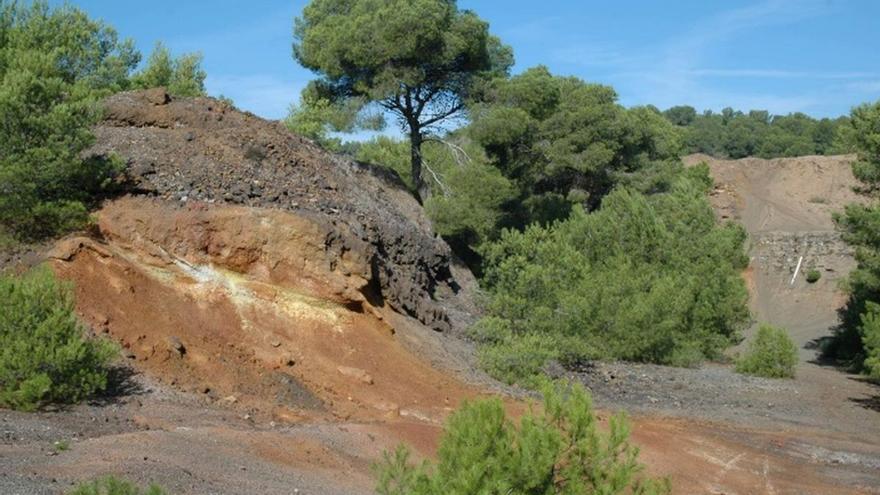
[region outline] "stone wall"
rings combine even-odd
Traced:
[[[851,247],[844,242],[838,232],[830,231],[820,231],[816,232],[772,232],[753,235],[750,240],[750,250],[753,266],[765,271],[794,273],[799,259],[803,255],[802,271],[815,268],[823,272],[839,272],[849,267],[852,263],[854,253]]]

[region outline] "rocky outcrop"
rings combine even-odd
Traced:
[[[800,260],[803,274],[809,269],[831,272],[841,271],[844,275],[852,264],[854,254],[853,249],[842,240],[838,232],[819,231],[817,232],[771,232],[755,234],[750,240],[754,264],[762,270],[789,273],[794,273]]]
[[[126,161],[125,181],[133,194],[149,196],[179,206],[190,205],[210,211],[210,205],[228,204],[288,211],[320,229],[326,269],[362,279],[359,291],[376,306],[386,305],[437,330],[464,329],[474,311],[465,292],[475,284],[468,271],[456,269],[450,249],[431,229],[430,222],[396,175],[384,169],[325,152],[310,141],[290,133],[281,123],[267,121],[210,98],[172,99],[162,90],[120,93],[105,101],[105,120],[95,129],[96,143],[88,153],[99,156],[118,155]],[[223,229],[207,226],[194,232],[152,232],[167,239],[179,234],[195,242],[183,249],[207,250],[208,254],[224,256],[234,266],[237,256],[261,258],[270,271],[277,266],[262,258],[265,253],[236,251],[234,235]],[[238,230],[246,228],[241,219],[223,219]],[[131,236],[139,227],[135,225],[119,226]],[[353,266],[335,267],[349,259],[357,259]],[[226,236],[221,247],[216,244],[219,235]]]
[[[50,264],[61,278],[74,282],[78,314],[96,332],[105,334],[123,348],[123,356],[154,379],[184,391],[195,392],[207,402],[270,413],[284,421],[318,418],[396,419],[409,410],[438,423],[447,413],[448,402],[474,394],[447,370],[430,367],[412,350],[411,341],[425,345],[450,340],[370,297],[371,271],[369,248],[346,238],[350,250],[334,251],[326,245],[327,236],[340,235],[333,227],[287,211],[265,208],[173,201],[144,197],[124,197],[108,203],[96,215],[94,234],[64,239],[49,253]],[[433,351],[431,356],[452,364],[452,357]]]
[[[105,200],[90,231],[57,242],[48,257],[59,277],[74,282],[78,315],[96,332],[105,334],[121,346],[125,357],[156,380],[227,406],[269,412],[284,421],[327,417],[375,419],[404,418],[409,414],[438,423],[458,401],[476,392],[459,380],[482,382],[483,376],[471,372],[472,350],[468,344],[433,330],[464,330],[475,314],[471,300],[475,282],[470,272],[457,266],[448,246],[433,231],[423,211],[394,173],[327,153],[313,143],[292,134],[279,123],[266,121],[209,98],[173,99],[162,89],[118,94],[105,101],[105,120],[95,129],[96,143],[87,153],[96,157],[119,156],[126,164],[120,179],[126,194]]]

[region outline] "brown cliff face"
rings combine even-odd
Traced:
[[[394,309],[381,305],[370,293],[371,261],[364,248],[349,239],[344,251],[329,250],[326,241],[334,232],[331,227],[288,212],[250,207],[171,202],[153,198],[128,197],[111,202],[97,213],[97,234],[61,241],[49,256],[58,275],[75,283],[78,308],[83,317],[97,332],[104,332],[123,347],[125,355],[152,376],[179,389],[206,394],[215,401],[234,403],[290,420],[331,416],[366,420],[409,416],[437,422],[462,398],[477,393],[448,374],[429,366],[399,342],[392,324]]]
[[[826,156],[808,156],[770,159],[750,158],[735,160],[716,159],[705,155],[692,155],[684,158],[686,164],[706,163],[716,184],[709,198],[720,220],[740,223],[749,234],[750,267],[746,274],[751,294],[751,307],[756,320],[771,323],[787,329],[799,347],[803,362],[814,358],[815,349],[808,343],[828,336],[838,320],[837,310],[845,303],[846,295],[840,290],[840,282],[855,266],[853,251],[840,237],[833,220],[834,213],[842,212],[846,204],[864,202],[866,198],[853,190],[859,185],[850,168],[854,155]],[[810,270],[818,270],[822,277],[817,283],[808,283],[805,275]]]
[[[106,118],[95,130],[97,141],[91,152],[96,155],[117,154],[127,162],[126,178],[132,191],[177,204],[240,205],[289,211],[320,226],[324,238],[319,241],[331,261],[347,253],[360,259],[359,276],[367,282],[363,288],[380,305],[385,304],[437,330],[459,330],[471,322],[472,308],[460,289],[475,285],[469,272],[455,269],[449,247],[432,230],[428,218],[397,177],[385,170],[325,152],[311,142],[290,133],[281,123],[266,121],[209,98],[171,99],[161,89],[118,94],[105,101]]]
[[[470,298],[475,283],[469,271],[456,267],[448,246],[433,231],[421,208],[392,173],[327,153],[277,124],[241,112],[210,98],[172,100],[161,90],[117,94],[106,101],[106,118],[95,130],[94,155],[117,155],[127,162],[123,179],[130,194],[104,202],[91,235],[62,240],[50,256],[57,274],[75,283],[78,309],[86,321],[121,344],[129,358],[158,379],[182,389],[293,418],[330,415],[365,418],[408,416],[439,421],[457,401],[476,392],[421,360],[425,356],[457,366],[459,348],[449,350],[431,330],[460,331],[475,317]]]

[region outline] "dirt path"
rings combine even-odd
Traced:
[[[383,452],[402,441],[414,447],[418,455],[431,456],[441,429],[438,425],[413,418],[379,422],[313,421],[292,423],[279,421],[271,415],[238,407],[220,405],[203,396],[177,391],[138,375],[130,395],[103,404],[79,406],[69,411],[32,414],[0,412],[0,486],[3,494],[61,494],[79,481],[110,473],[144,483],[157,481],[174,494],[304,494],[331,495],[371,493],[373,482],[370,466]],[[701,420],[657,416],[656,412],[648,416],[636,415],[633,419],[633,437],[652,473],[671,475],[677,493],[784,494],[871,493],[871,487],[876,487],[877,452],[863,441],[828,432],[819,433],[800,428],[790,429],[745,427]],[[70,440],[70,449],[57,452],[52,443]]]

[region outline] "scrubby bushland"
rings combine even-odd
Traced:
[[[646,107],[626,109],[616,102],[616,93],[609,87],[587,83],[576,78],[554,76],[545,67],[537,67],[511,78],[498,78],[484,83],[481,101],[472,101],[469,110],[472,123],[442,137],[425,137],[422,152],[426,186],[432,191],[425,205],[437,229],[461,256],[479,271],[479,246],[488,240],[495,240],[503,227],[521,229],[535,222],[544,224],[566,218],[576,204],[593,210],[616,184],[665,179],[656,170],[671,168],[662,161],[677,159],[682,146],[677,131],[657,110]],[[409,149],[403,141],[382,137],[354,146],[357,159],[390,166],[413,188]],[[650,192],[653,185],[645,183],[645,191]]]
[[[141,59],[131,40],[121,41],[111,27],[90,19],[81,11],[69,5],[51,9],[45,1],[23,2],[0,0],[0,113],[4,121],[0,129],[0,231],[19,240],[36,240],[81,227],[88,219],[87,211],[100,195],[106,193],[122,164],[112,159],[82,159],[81,154],[94,140],[89,128],[101,117],[99,100],[110,93],[150,84],[150,67],[141,74],[133,86],[130,75]],[[175,63],[171,86],[187,88],[193,85],[183,80],[192,75],[199,76],[198,59],[184,58]]]
[[[184,97],[202,96],[206,94],[204,84],[206,73],[201,67],[202,55],[197,53],[183,54],[175,58],[171,53],[160,41],[156,45],[147,61],[147,65],[140,71],[131,77],[131,85],[133,89],[144,89],[158,87],[165,87],[169,94]]]
[[[90,20],[81,11],[69,6],[50,9],[45,2],[34,2],[31,6],[0,0],[0,111],[4,124],[0,129],[0,226],[19,239],[39,238],[81,226],[87,219],[87,206],[91,198],[103,188],[113,175],[113,163],[82,160],[79,155],[93,140],[88,128],[99,118],[98,96],[126,87],[128,73],[137,64],[138,56],[131,41],[120,42],[115,31],[101,23]]]
[[[806,281],[811,284],[818,282],[821,278],[821,272],[816,269],[811,269],[806,272]]]
[[[509,78],[510,54],[473,13],[464,14],[440,0],[422,0],[379,16],[370,6],[329,0],[313,0],[296,23],[295,58],[319,73],[288,120],[288,125],[338,149],[345,148],[327,132],[354,130],[364,104],[371,101],[403,118],[409,141],[384,138],[348,147],[357,158],[394,168],[424,204],[437,229],[480,276],[490,293],[489,316],[473,329],[482,344],[482,361],[496,375],[510,381],[530,381],[551,358],[570,365],[586,359],[613,358],[687,365],[714,355],[734,340],[747,318],[746,291],[736,271],[744,266],[742,229],[717,226],[705,196],[711,183],[705,167],[685,171],[680,162],[684,132],[654,107],[624,108],[613,88],[553,74],[541,65]],[[390,49],[382,39],[362,53],[351,50],[352,42],[366,31],[395,41]],[[442,110],[448,101],[464,125],[451,132],[425,123],[453,115]],[[454,37],[463,44],[449,53],[462,53],[460,61],[449,65],[429,47],[446,47]],[[443,20],[421,43],[399,43],[423,32],[425,15]],[[388,64],[386,58],[400,52],[403,62]],[[453,78],[455,85],[436,87]]]
[[[494,79],[483,99],[473,104],[470,113],[472,122],[467,131],[468,135],[483,147],[492,164],[518,188],[518,200],[507,205],[508,214],[505,226],[521,229],[534,222],[546,223],[566,218],[574,205],[581,205],[590,211],[598,206],[604,197],[615,185],[659,161],[677,159],[681,150],[680,134],[657,110],[650,107],[625,108],[617,103],[617,94],[611,87],[589,83],[574,77],[555,76],[545,67],[539,65],[509,79]]]
[[[797,350],[795,345],[784,329],[768,325],[761,325],[754,339],[750,344],[747,351],[736,360],[736,372],[769,378],[793,378],[795,374],[795,366],[797,362]]]
[[[132,483],[111,476],[98,480],[78,485],[74,490],[68,493],[68,495],[164,495],[167,493],[156,485],[152,485],[145,491],[141,489]]]
[[[611,419],[607,435],[600,432],[589,395],[580,384],[563,390],[547,383],[543,388],[544,403],[542,408],[524,415],[517,425],[507,418],[500,399],[483,400],[466,404],[450,417],[440,441],[436,465],[426,462],[418,466],[409,464],[408,450],[402,446],[394,453],[385,453],[383,462],[376,467],[379,478],[377,493],[382,495],[450,495],[493,494],[579,494],[584,493],[652,495],[670,493],[669,481],[650,479],[640,475],[641,467],[637,461],[638,449],[628,443],[629,429],[625,417],[619,415]]]
[[[746,113],[726,107],[720,114],[709,111],[699,114],[691,106],[677,106],[662,112],[668,120],[682,129],[688,153],[700,152],[719,157],[741,158],[749,156],[757,156],[768,158],[792,156],[838,154],[852,151],[844,132],[848,121],[847,117],[815,119],[802,113],[786,115],[772,115],[762,110],[753,110]]]
[[[850,295],[847,304],[841,313],[841,325],[826,350],[826,355],[851,364],[855,368],[866,372],[876,378],[880,378],[880,200],[880,109],[880,102],[859,106],[852,111],[850,134],[858,149],[858,158],[853,164],[853,172],[863,185],[863,191],[874,201],[868,205],[848,205],[843,214],[836,215],[835,219],[846,241],[856,248],[857,268],[848,276],[847,287]]]
[[[423,167],[428,170],[428,183],[432,192],[424,204],[426,212],[438,233],[443,236],[456,252],[478,272],[479,258],[477,251],[484,242],[497,239],[505,216],[504,206],[516,198],[515,187],[498,169],[491,165],[480,147],[459,136],[452,135],[443,140],[435,139],[427,140],[422,146],[422,157]],[[396,171],[405,182],[412,188],[409,143],[388,137],[379,137],[358,146],[355,155],[358,160],[383,165]]]
[[[522,232],[507,230],[499,241],[485,245],[485,285],[490,295],[489,314],[472,329],[474,337],[483,344],[481,358],[487,369],[500,379],[528,384],[549,358],[570,366],[589,359],[618,359],[688,366],[716,355],[739,337],[739,330],[748,322],[747,293],[739,272],[747,262],[743,252],[744,230],[732,225],[718,227],[704,194],[711,183],[706,166],[677,171],[666,192],[647,195],[632,187],[620,187],[603,199],[601,208],[590,214],[577,206],[569,218],[546,227],[533,225]]]
[[[0,406],[24,410],[33,410],[47,403],[75,403],[105,389],[108,380],[107,365],[115,353],[114,347],[106,341],[85,338],[84,329],[75,316],[72,293],[68,286],[57,281],[48,269],[38,269],[22,277],[0,276],[0,390]]]

